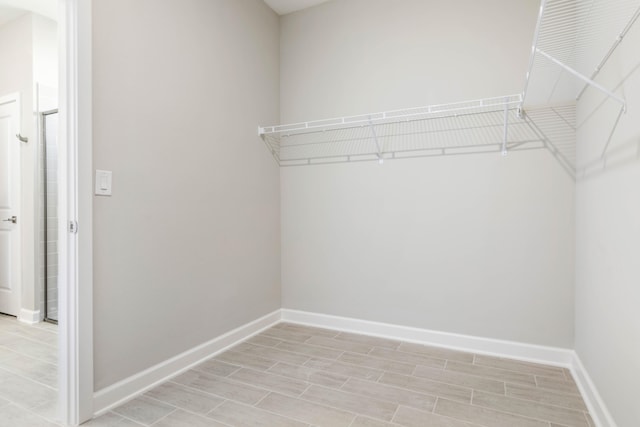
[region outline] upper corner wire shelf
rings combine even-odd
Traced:
[[[542,0],[533,42],[523,95],[523,103],[527,105],[546,105],[578,101],[588,87],[593,87],[624,105],[624,100],[612,91],[598,84],[595,80],[611,56],[640,16],[640,0]]]
[[[584,122],[576,125],[575,105],[590,87],[599,91],[605,99],[595,108],[599,110],[608,98],[619,104],[617,115],[612,114],[612,127],[601,154],[605,155],[620,119],[626,110],[626,100],[615,91],[619,88],[608,88],[596,81],[600,73],[640,16],[640,0],[542,0],[523,92],[523,109],[536,122],[551,151],[564,165],[569,165],[575,177],[576,162],[575,157],[575,134]],[[554,109],[549,105],[565,105]],[[541,105],[548,106],[543,108],[536,107]]]
[[[443,155],[545,148],[545,142],[541,136],[518,111],[522,100],[521,94],[500,97],[398,110],[386,112],[259,128],[259,133],[277,161],[282,166],[288,166],[376,160]]]

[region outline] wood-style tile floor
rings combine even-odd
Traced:
[[[49,323],[41,323],[32,326],[23,324],[13,317],[0,314],[0,427],[51,427],[58,426],[57,401],[57,327]]]
[[[558,427],[562,426],[593,427],[593,423],[569,371],[561,368],[477,355],[403,342],[282,323],[205,362],[87,424],[91,426],[144,426],[167,427],[234,426],[333,426],[356,427],[411,426],[455,427]]]

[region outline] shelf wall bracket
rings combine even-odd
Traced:
[[[377,157],[380,164],[383,164],[384,160],[382,156],[382,152],[376,132],[372,122],[371,117],[369,117],[369,124],[376,147],[377,151]]]
[[[550,55],[538,48],[536,48],[536,52],[555,64],[584,82],[589,85],[599,90],[605,94],[609,97],[615,100],[621,104],[624,112],[626,112],[626,101],[600,84],[585,76],[571,67],[567,65]]]
[[[509,99],[505,98],[504,111],[504,120],[503,139],[502,150],[501,152],[502,156],[507,156],[508,153],[507,148],[508,135],[509,117],[509,107],[508,100]]]

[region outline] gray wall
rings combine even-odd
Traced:
[[[260,0],[205,0],[163,1],[95,0],[93,6],[93,88],[94,168],[113,170],[113,196],[94,198],[94,327],[95,389],[101,389],[270,312],[280,307],[280,213],[278,168],[256,133],[259,123],[279,122],[279,36],[278,17]]]
[[[577,208],[576,243],[576,350],[618,425],[622,427],[640,425],[640,408],[637,397],[640,386],[640,257],[640,127],[640,31],[640,23],[637,22],[603,70],[597,81],[606,87],[614,89],[627,100],[628,112],[622,117],[605,156],[601,157],[620,106],[612,101],[604,102],[604,96],[591,88],[578,105],[578,123],[585,122],[578,130],[577,150],[579,169],[576,196]],[[601,58],[586,58],[596,61]]]
[[[574,262],[574,182],[547,151],[514,152],[504,159],[498,153],[395,161],[289,168],[281,170],[283,307],[351,317],[465,334],[571,348],[573,344]],[[522,89],[539,2],[502,0],[445,2],[432,0],[341,0],[282,17],[281,26],[281,120],[285,123],[519,93]]]

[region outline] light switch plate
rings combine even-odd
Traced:
[[[111,196],[112,192],[112,171],[96,170],[95,181],[95,195],[102,196]]]

